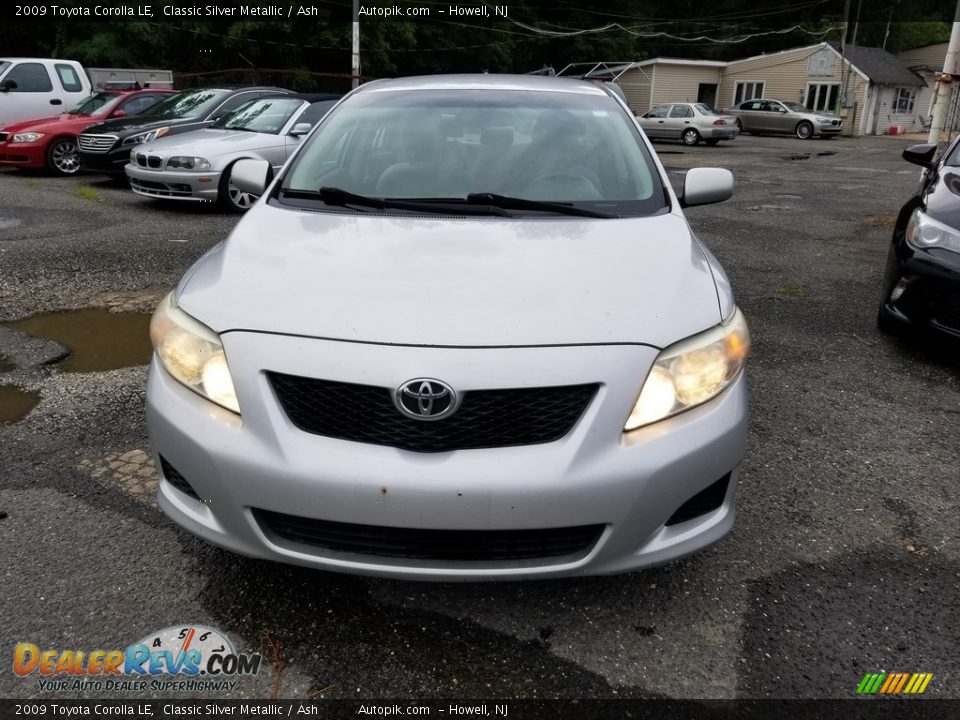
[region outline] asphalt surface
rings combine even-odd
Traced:
[[[244,680],[234,696],[285,697],[467,698],[472,697],[851,697],[866,671],[933,672],[927,696],[960,698],[960,523],[958,519],[960,364],[954,350],[889,339],[874,328],[878,290],[893,216],[918,181],[918,170],[898,158],[907,141],[889,138],[813,140],[745,136],[716,148],[657,145],[673,179],[696,164],[730,167],[738,184],[733,201],[688,211],[696,232],[724,264],[753,330],[752,421],[735,531],[717,546],[679,563],[623,576],[516,584],[420,584],[343,576],[245,559],[205,545],[173,526],[154,505],[155,472],[149,460],[143,417],[145,366],[86,373],[65,373],[49,364],[64,348],[0,327],[0,351],[14,367],[0,376],[0,382],[40,391],[40,402],[24,420],[0,427],[0,544],[0,697],[40,696],[35,677],[19,678],[9,670],[14,643],[33,642],[44,648],[122,648],[158,628],[194,622],[220,628],[245,650],[266,649],[272,667],[255,679]],[[161,207],[94,176],[60,179],[0,170],[0,323],[42,311],[98,307],[148,311],[202,252],[226,236],[237,219],[203,206]]]

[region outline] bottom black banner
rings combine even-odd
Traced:
[[[208,700],[131,701],[59,700],[0,700],[0,718],[68,718],[93,717],[149,719],[226,717],[235,718],[385,718],[404,717],[461,718],[509,718],[517,720],[592,720],[596,719],[663,720],[717,720],[731,718],[738,720],[830,720],[834,718],[845,720],[927,720],[960,720],[960,700],[910,699],[682,701],[678,700],[407,700],[228,701]]]

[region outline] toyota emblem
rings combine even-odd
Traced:
[[[395,403],[397,407],[404,415],[419,420],[438,420],[449,416],[457,409],[458,397],[454,390],[447,384],[438,380],[426,378],[417,378],[403,383],[397,390],[395,394]]]

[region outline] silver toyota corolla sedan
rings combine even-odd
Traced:
[[[689,146],[697,145],[702,140],[708,145],[715,146],[723,139],[735,139],[740,132],[735,117],[720,113],[713,108],[702,103],[669,103],[656,106],[639,118],[638,122],[649,138],[678,140]]]
[[[733,191],[730,171],[709,167],[688,170],[679,198],[626,105],[605,87],[577,80],[530,76],[463,75],[378,81],[363,85],[326,116],[272,181],[268,162],[242,159],[233,168],[233,182],[260,198],[226,240],[201,258],[157,309],[150,327],[155,351],[146,395],[149,431],[161,477],[159,504],[176,523],[206,540],[242,554],[343,572],[431,580],[511,579],[618,573],[674,560],[720,540],[734,524],[734,498],[746,441],[748,329],[721,266],[691,231],[681,207],[723,201]]]
[[[278,170],[296,148],[300,140],[335,103],[339,96],[325,95],[296,95],[285,94],[252,100],[215,122],[211,127],[147,142],[132,149],[125,170],[134,193],[165,200],[218,201],[225,209],[244,213],[257,199],[236,187],[231,178],[233,164],[239,159],[262,159]]]

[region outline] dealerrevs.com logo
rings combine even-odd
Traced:
[[[197,625],[169,627],[148,635],[124,650],[116,649],[75,650],[41,649],[38,645],[26,642],[17,644],[14,649],[13,672],[20,677],[37,676],[40,691],[232,691],[237,685],[236,677],[257,675],[263,658],[257,653],[238,653],[229,638],[218,630]]]

